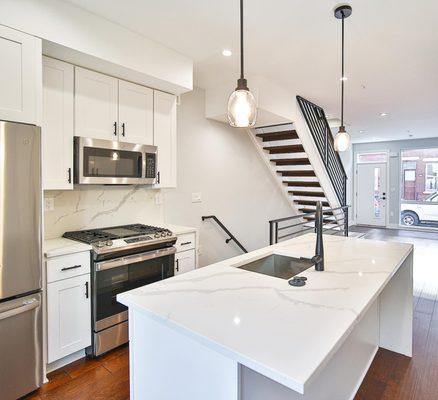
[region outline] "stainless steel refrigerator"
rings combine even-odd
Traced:
[[[41,217],[42,212],[41,159],[41,132],[38,126],[0,121],[0,396],[1,400],[14,400],[38,388],[42,382],[43,367],[42,346],[42,257],[41,253],[42,239]]]

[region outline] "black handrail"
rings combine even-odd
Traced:
[[[201,216],[203,222],[207,219],[212,219],[226,232],[229,237],[229,238],[224,241],[228,244],[231,240],[235,242],[238,246],[244,253],[249,253],[246,249],[236,238],[225,226],[215,215],[211,215],[207,216]]]
[[[341,206],[346,206],[346,196],[347,176],[341,160],[337,151],[335,150],[333,136],[324,111],[321,107],[307,100],[300,96],[296,96],[298,103],[323,161]]]
[[[316,216],[316,211],[313,212],[303,213],[292,216],[277,219],[269,221],[269,229],[270,245],[277,243],[279,240],[296,235],[302,234],[308,231],[315,230],[315,226],[305,227],[305,225],[310,223],[312,223],[304,218]],[[323,218],[323,227],[331,223],[337,225],[334,227],[328,227],[322,230],[324,231],[334,231],[337,233],[341,233],[345,236],[348,236],[349,232],[348,227],[348,210],[351,206],[343,206],[334,208],[322,210]],[[279,236],[279,232],[283,230],[302,226],[306,228],[299,231],[286,234]],[[279,224],[286,221],[296,220],[303,219],[305,220],[297,223],[291,223],[293,225],[279,226]],[[332,214],[335,218],[332,220],[327,220],[325,221],[324,214]],[[335,214],[336,211],[344,213],[338,217]]]

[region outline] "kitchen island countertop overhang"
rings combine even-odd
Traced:
[[[319,272],[312,267],[299,275],[307,277],[307,284],[303,287],[291,287],[286,280],[243,270],[237,267],[272,254],[299,257],[312,257],[315,245],[315,234],[309,234],[239,256],[172,278],[118,295],[118,300],[130,308],[130,312],[140,313],[167,327],[280,384],[298,393],[304,393],[374,303],[401,266],[413,251],[413,245],[324,235],[325,247],[325,271]],[[388,313],[385,308],[403,309],[400,317],[395,318],[403,324],[402,337],[391,349],[411,356],[411,337],[409,333],[412,329],[411,311],[407,305],[406,299],[401,299],[403,304],[394,306],[394,294],[390,294],[380,314],[381,340],[388,340],[388,329],[382,321],[382,314]],[[412,291],[412,262],[403,286],[409,296]]]

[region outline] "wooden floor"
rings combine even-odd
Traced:
[[[129,360],[128,347],[124,346],[109,353],[97,359],[81,359],[48,375],[49,382],[41,387],[42,388],[23,399],[29,400],[55,399],[57,400],[125,400],[129,399]]]
[[[412,359],[383,349],[379,350],[354,400],[438,400],[438,307],[437,303],[438,285],[438,235],[392,230],[353,228],[354,231],[364,232],[369,239],[410,242],[415,244],[414,259],[414,278],[415,284],[414,311],[414,346]],[[25,398],[36,400],[48,399],[69,400],[122,400],[129,399],[129,386],[128,347],[122,347],[96,360],[80,360],[49,375],[49,382],[36,392]],[[330,400],[345,400],[343,399],[326,399]]]

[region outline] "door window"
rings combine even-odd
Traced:
[[[374,215],[376,218],[380,218],[381,214],[381,195],[380,197],[381,191],[381,168],[379,167],[375,167],[374,170]]]

